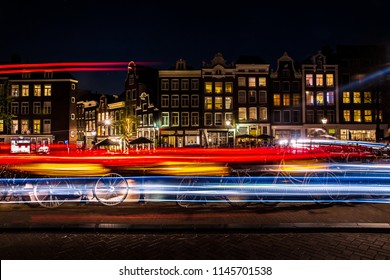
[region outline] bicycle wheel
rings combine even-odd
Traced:
[[[310,196],[314,199],[316,203],[323,204],[328,204],[333,202],[331,201],[339,201],[345,198],[347,194],[341,191],[341,184],[339,179],[337,175],[331,172],[327,171],[319,171],[317,172],[313,172],[305,177],[304,184],[309,185],[313,189],[310,193]]]
[[[70,183],[66,179],[62,178],[42,178],[36,180],[34,188],[34,196],[39,205],[46,208],[56,208],[62,205],[65,201],[69,195],[71,187]]]
[[[255,197],[255,201],[264,205],[269,206],[276,206],[280,202],[272,200],[278,200],[283,199],[285,193],[283,189],[277,189],[277,185],[278,175],[274,172],[270,172],[266,171],[261,173],[254,181],[253,196]]]
[[[189,208],[202,206],[206,204],[207,202],[207,197],[199,193],[199,191],[195,189],[199,182],[198,178],[183,178],[180,183],[176,196],[176,204],[181,207],[185,208]]]
[[[93,189],[94,195],[101,204],[108,206],[113,206],[117,205],[121,203],[126,199],[128,192],[129,187],[126,179],[120,175],[116,173],[110,173],[103,176],[98,179]]]

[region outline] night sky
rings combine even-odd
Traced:
[[[150,66],[158,68],[167,68],[173,65],[178,58],[182,58],[198,69],[205,60],[208,64],[217,52],[221,52],[228,62],[234,62],[241,55],[258,55],[271,65],[275,65],[277,59],[286,51],[296,62],[315,54],[324,44],[334,47],[338,44],[389,44],[389,13],[386,0],[373,0],[360,3],[353,1],[248,1],[181,1],[177,4],[166,1],[133,1],[129,0],[89,1],[76,0],[24,1],[13,0],[2,2],[0,6],[0,23],[1,29],[0,62],[9,63],[13,54],[19,55],[24,63],[113,61],[120,62],[136,61],[157,63]],[[73,74],[79,81],[79,88],[110,94],[117,94],[123,91],[126,72],[74,72]],[[310,6],[306,3],[311,3],[316,6]]]

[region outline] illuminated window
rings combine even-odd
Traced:
[[[238,116],[240,121],[243,121],[247,119],[247,108],[243,107],[239,107],[239,116]]]
[[[238,94],[238,102],[239,104],[243,104],[246,103],[246,92],[244,91],[239,91]]]
[[[293,106],[295,107],[300,106],[300,94],[293,94]]]
[[[218,93],[219,94],[223,92],[223,83],[221,82],[215,82],[215,93]]]
[[[309,105],[314,105],[314,92],[312,91],[306,91],[306,104]]]
[[[364,110],[364,122],[372,122],[372,111],[370,110]]]
[[[306,86],[313,86],[313,74],[306,74],[305,80],[306,82]]]
[[[324,97],[323,92],[317,92],[316,97],[316,104],[319,105],[324,105]]]
[[[364,103],[372,103],[372,97],[371,92],[364,92]]]
[[[288,94],[283,94],[283,106],[290,106],[290,95]]]
[[[268,119],[267,108],[268,107],[260,107],[260,111],[259,113],[260,117],[259,115],[261,121],[266,121]]]
[[[24,134],[30,133],[29,128],[29,120],[25,119],[22,119],[21,122],[21,133]]]
[[[225,109],[229,110],[233,108],[232,105],[233,105],[232,102],[232,97],[225,97]]]
[[[353,111],[354,113],[354,122],[361,122],[361,111],[359,110],[355,110]]]
[[[353,103],[360,104],[361,102],[361,96],[360,92],[353,92]]]
[[[4,120],[0,120],[0,132],[4,132]]]
[[[212,82],[205,82],[205,93],[212,93]]]
[[[36,134],[40,134],[41,132],[41,121],[39,120],[33,120],[33,133]]]
[[[250,107],[249,110],[249,120],[257,120],[257,108],[255,107]]]
[[[343,103],[347,104],[345,103],[349,103],[351,102],[350,97],[350,92],[343,92]]]
[[[323,74],[316,74],[316,86],[322,86],[324,85]]]
[[[259,85],[260,87],[264,87],[267,86],[266,77],[259,77]]]
[[[343,110],[343,115],[345,123],[346,122],[350,122],[351,120],[350,110]]]
[[[231,82],[226,82],[225,85],[225,93],[232,93],[233,91],[233,83]]]
[[[18,97],[19,95],[19,85],[11,85],[11,95],[15,97]]]
[[[41,96],[41,85],[34,85],[34,96]]]
[[[256,78],[254,77],[249,77],[248,82],[248,86],[251,87],[256,87]]]
[[[332,74],[326,74],[326,85],[329,86],[334,86],[334,75]]]
[[[15,134],[19,133],[18,129],[19,130],[18,120],[12,120],[11,125],[12,129],[11,127],[11,133]]]
[[[281,95],[279,94],[274,94],[273,96],[273,100],[274,106],[280,106],[281,104]]]
[[[44,85],[44,96],[51,96],[51,92],[52,88],[51,85]]]
[[[330,92],[326,92],[326,99],[327,105],[333,105],[335,104],[335,100],[334,93],[333,91],[328,91]]]
[[[238,80],[238,86],[246,86],[246,78],[244,77],[239,77]]]
[[[215,109],[223,109],[223,106],[222,97],[215,97]]]
[[[205,97],[205,102],[204,106],[206,110],[211,110],[212,108],[213,103],[212,102],[212,97]]]
[[[22,96],[29,96],[29,85],[22,85]]]

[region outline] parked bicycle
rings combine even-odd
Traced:
[[[14,202],[22,203],[26,204],[31,207],[36,207],[38,206],[37,202],[32,200],[31,195],[33,188],[32,184],[30,183],[28,174],[22,171],[17,171],[12,169],[12,166],[8,165],[4,165],[0,167],[0,202],[9,202],[16,203]]]
[[[342,200],[348,194],[341,190],[341,186],[340,175],[344,176],[342,171],[335,169],[330,169],[329,165],[326,161],[322,162],[315,162],[315,159],[307,163],[301,161],[295,162],[290,162],[287,164],[283,158],[278,165],[267,166],[263,169],[259,178],[255,184],[264,188],[255,190],[256,196],[256,201],[263,202],[274,205],[288,196],[293,200],[297,200],[301,199],[306,200],[308,196],[318,203],[329,203],[336,200]],[[293,190],[291,187],[298,187]],[[266,188],[270,185],[272,188]]]
[[[46,208],[56,208],[60,206],[65,202],[88,202],[95,199],[102,204],[108,206],[115,206],[121,204],[126,198],[129,191],[129,186],[127,180],[119,174],[115,173],[109,173],[100,177],[78,178],[71,179],[64,177],[51,177],[36,179],[34,186],[34,195],[37,202],[42,206]],[[88,196],[91,191],[92,193],[92,197]]]
[[[244,189],[250,181],[250,169],[246,168],[233,168],[225,165],[219,167],[221,168],[220,173],[214,174],[220,176],[191,176],[182,178],[176,196],[176,204],[184,208],[199,207],[208,203],[219,202],[217,203],[223,202],[227,203],[227,205],[238,208],[245,207],[249,203],[243,198],[242,194]]]

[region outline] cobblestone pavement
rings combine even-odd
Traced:
[[[1,246],[0,255],[1,259],[34,259],[38,260],[49,259],[58,259],[62,260],[75,259],[108,260],[133,259],[151,260],[176,259],[215,259],[222,260],[226,259],[311,260],[326,260],[337,259],[342,260],[365,259],[390,259],[390,233],[386,230],[322,230],[253,231],[222,231],[218,230],[210,231],[195,230],[191,231],[172,230],[166,231],[93,230],[4,230],[0,232],[0,242]]]

